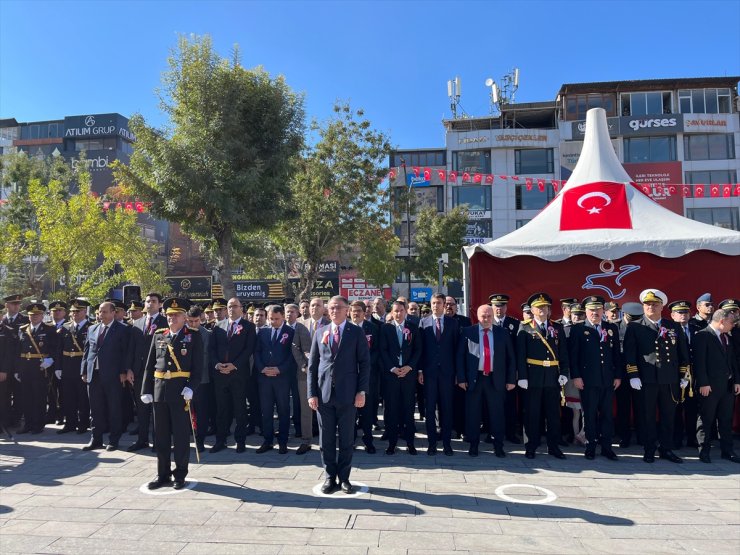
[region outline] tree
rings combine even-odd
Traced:
[[[116,164],[115,174],[122,187],[152,202],[152,212],[157,216],[179,223],[185,232],[202,243],[212,254],[226,296],[235,295],[232,277],[234,245],[237,235],[246,236],[272,227],[284,217],[286,208],[290,206],[290,178],[294,169],[292,161],[303,145],[304,121],[303,98],[289,88],[282,77],[273,78],[260,67],[248,71],[239,64],[238,50],[231,61],[220,58],[214,51],[211,39],[207,36],[181,39],[168,61],[170,69],[163,75],[163,88],[160,92],[160,104],[170,120],[168,129],[158,130],[149,126],[141,115],[133,116],[128,125],[138,138],[129,166]]]
[[[393,232],[392,228],[377,225],[367,229],[356,265],[359,273],[367,282],[380,287],[393,283],[403,264],[401,260],[396,257],[400,244],[400,240]]]
[[[449,253],[449,264],[444,274],[444,283],[448,283],[449,279],[462,279],[462,265],[459,255],[464,244],[464,239],[468,218],[468,213],[465,204],[456,207],[444,214],[440,214],[433,208],[422,209],[418,214],[416,222],[416,244],[415,251],[416,257],[412,264],[413,272],[429,283],[436,283],[438,279],[438,261],[442,253]]]

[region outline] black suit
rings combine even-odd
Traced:
[[[506,421],[506,438],[513,439],[522,428],[521,418],[522,414],[521,408],[523,404],[523,400],[520,388],[516,388],[506,392],[506,401],[505,405]],[[514,349],[516,345],[516,337],[521,321],[510,316],[506,315],[502,321],[498,323],[494,320],[492,324],[494,326],[500,327],[509,333]]]
[[[697,426],[697,441],[702,449],[708,451],[711,444],[710,430],[717,419],[721,450],[724,455],[733,452],[732,422],[735,399],[734,392],[734,384],[740,384],[740,371],[735,358],[734,346],[728,334],[724,334],[724,345],[710,324],[695,335],[693,344],[694,358],[694,371],[697,389],[706,386],[711,386],[711,392],[707,397],[699,396],[699,411],[700,415]]]
[[[138,443],[145,443],[149,442],[149,432],[152,409],[151,405],[144,404],[141,400],[139,393],[143,385],[144,369],[154,333],[159,329],[164,329],[168,327],[167,318],[158,312],[153,319],[147,315],[133,322],[130,330],[131,336],[131,347],[129,351],[130,356],[128,368],[134,372],[134,381],[133,390],[135,394],[138,431]],[[149,324],[147,327],[147,318],[149,318]]]
[[[696,447],[696,432],[698,413],[698,394],[693,383],[687,387],[691,388],[692,395],[689,395],[689,389],[686,390],[682,402],[677,405],[674,427],[674,443],[676,448],[680,448],[685,438],[687,445]],[[695,334],[703,328],[698,324],[692,324],[691,320],[684,326],[679,325],[684,333],[686,340],[691,366],[693,369],[693,343]]]
[[[414,417],[414,399],[418,377],[418,365],[421,355],[422,344],[418,327],[407,320],[403,325],[402,344],[399,344],[396,323],[385,323],[381,328],[381,369],[384,386],[385,415],[386,431],[389,446],[395,447],[398,437],[399,425],[403,425],[406,442],[409,446],[413,446],[415,430]],[[395,367],[411,366],[411,370],[403,377],[399,377],[390,371]]]
[[[262,432],[265,444],[272,445],[274,437],[273,415],[276,406],[279,420],[279,445],[287,445],[290,422],[290,399],[291,381],[295,378],[296,368],[296,363],[293,353],[293,338],[296,331],[286,323],[277,332],[271,327],[258,329],[257,334],[254,367],[258,376],[260,403],[262,414]],[[272,377],[266,376],[262,371],[267,367],[278,367],[279,375]]]
[[[466,392],[455,386],[453,394],[453,429],[460,438],[465,434],[466,418]],[[472,323],[470,318],[456,313],[453,317],[457,322],[460,332],[467,327],[471,327]]]
[[[380,387],[380,370],[379,366],[380,350],[380,327],[373,321],[364,320],[361,325],[367,341],[370,357],[370,379],[364,407],[359,410],[359,414],[360,426],[363,431],[363,442],[368,446],[373,444],[372,428],[377,419],[377,411],[379,399]]]
[[[234,431],[234,438],[237,444],[244,444],[246,437],[247,420],[246,401],[246,390],[250,374],[250,360],[254,353],[256,337],[255,325],[243,318],[233,323],[226,319],[213,328],[211,365],[217,405],[217,443],[225,443],[231,424],[230,417],[232,413],[236,420],[236,427]],[[232,363],[237,369],[227,374],[223,374],[214,368],[216,363]]]

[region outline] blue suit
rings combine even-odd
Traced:
[[[354,444],[354,431],[356,415],[355,396],[361,391],[367,392],[369,388],[370,372],[370,357],[367,340],[362,329],[346,320],[340,336],[340,340],[335,354],[332,350],[331,324],[321,328],[314,334],[308,368],[308,398],[318,397],[318,418],[322,461],[328,478],[344,481],[349,480]],[[337,455],[337,430],[339,435],[339,451]]]
[[[278,331],[273,342],[274,328],[270,327],[258,329],[254,365],[258,377],[260,404],[262,412],[262,430],[264,442],[271,445],[274,438],[273,407],[277,406],[279,425],[279,445],[286,445],[288,440],[290,420],[290,385],[297,368],[293,352],[293,337],[296,330],[284,323]],[[265,375],[262,371],[267,367],[278,367],[279,375],[272,377]]]
[[[516,384],[516,360],[510,334],[498,326],[491,326],[493,345],[491,353],[492,371],[488,377],[479,368],[485,352],[484,346],[480,344],[480,325],[466,327],[462,332],[459,340],[457,354],[457,383],[467,383],[466,398],[466,434],[472,447],[479,444],[481,416],[484,397],[488,408],[491,432],[495,447],[502,448],[505,431],[505,414],[506,384]]]
[[[129,354],[130,330],[128,326],[113,319],[102,342],[100,340],[103,324],[99,323],[92,326],[89,330],[85,344],[81,372],[81,376],[86,376],[90,403],[92,439],[94,443],[101,443],[104,430],[108,429],[110,437],[110,445],[117,446],[123,431],[122,404],[123,387],[120,380],[121,375],[125,376],[130,358]]]
[[[457,345],[460,332],[457,320],[447,316],[443,316],[440,321],[441,327],[441,333],[438,341],[434,316],[429,316],[421,321],[420,326],[422,345],[422,356],[418,371],[423,374],[423,384],[426,401],[426,424],[429,446],[436,446],[437,437],[435,411],[439,403],[439,419],[444,447],[450,447],[451,443],[453,400],[456,372]]]

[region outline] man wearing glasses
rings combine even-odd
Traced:
[[[714,308],[710,293],[705,293],[696,299],[696,306],[697,312],[694,317],[690,319],[689,325],[692,327],[694,332],[699,331],[707,326],[711,320],[711,318]]]

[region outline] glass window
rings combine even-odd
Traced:
[[[39,138],[40,126],[38,125],[31,125],[30,128],[30,139],[37,139]]]
[[[737,182],[737,175],[735,170],[709,170],[707,171],[697,171],[685,172],[685,182],[688,184],[728,184]]]
[[[517,219],[515,223],[516,227],[516,229],[518,229],[522,227],[531,221],[531,219]]]
[[[731,113],[731,96],[730,89],[717,89],[718,97],[718,113]]]
[[[633,93],[630,95],[631,101],[631,116],[647,115],[647,111],[646,94],[644,93]]]
[[[705,160],[732,159],[735,157],[734,150],[734,139],[733,134],[693,134],[684,136],[685,160]]]
[[[552,200],[554,193],[551,187],[546,187],[544,192],[541,192],[535,184],[531,190],[527,190],[526,185],[516,185],[516,210],[538,210],[543,208]]]
[[[625,154],[625,162],[633,163],[648,162],[673,161],[676,160],[676,148],[675,137],[639,137],[637,138],[628,138],[624,139]]]
[[[714,114],[718,113],[717,94],[717,89],[705,89],[705,95],[706,113],[710,114]]]
[[[587,110],[592,108],[599,107],[605,109],[608,117],[616,116],[616,94],[612,93],[607,94],[593,93],[586,94],[570,95],[564,101],[564,107],[566,112],[565,119],[571,121],[585,119]]]
[[[491,186],[461,186],[454,188],[455,202],[455,206],[466,204],[469,210],[480,210],[491,211]]]
[[[515,171],[517,175],[546,174],[553,172],[553,149],[523,149],[521,150],[515,150]]]
[[[408,248],[408,224],[405,222],[395,226],[395,232],[396,236],[400,238],[400,247],[404,248]],[[410,226],[411,234],[411,247],[415,246],[416,224],[412,221]]]
[[[693,208],[687,209],[687,217],[694,220],[728,229],[739,230],[738,219],[738,209],[733,207],[718,207],[714,208]]]
[[[705,109],[704,96],[704,89],[697,89],[692,91],[692,113],[706,113]]]
[[[469,151],[459,151],[453,152],[453,169],[460,172],[481,173],[491,173],[491,159],[489,150],[471,150]]]
[[[647,114],[662,114],[663,112],[662,93],[656,92],[652,92],[650,93],[646,93]]]

